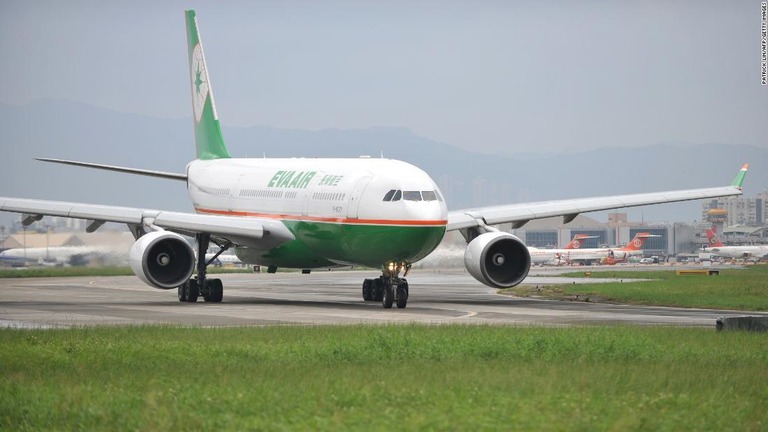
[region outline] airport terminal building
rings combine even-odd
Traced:
[[[527,245],[542,248],[563,248],[576,234],[584,234],[591,237],[582,242],[583,248],[618,247],[626,245],[636,234],[646,232],[654,236],[647,239],[643,249],[643,255],[648,257],[653,256],[666,257],[681,254],[694,254],[707,244],[706,232],[712,225],[709,221],[695,224],[677,222],[673,223],[661,223],[633,222],[627,221],[626,213],[611,213],[607,223],[602,223],[583,215],[578,216],[575,220],[567,224],[562,224],[561,218],[551,218],[532,221],[517,230],[507,226],[502,226],[503,231],[508,231],[522,239]],[[750,243],[768,243],[768,228],[758,228],[749,230]],[[726,229],[726,234],[731,230]]]

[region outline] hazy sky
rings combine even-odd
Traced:
[[[67,98],[117,110],[163,117],[187,117],[191,115],[183,9],[196,8],[221,121],[227,125],[262,125],[306,129],[405,126],[421,135],[457,146],[489,152],[553,152],[613,146],[643,146],[661,143],[726,143],[768,146],[768,86],[760,86],[760,1],[588,2],[487,1],[471,2],[435,1],[234,1],[200,2],[11,1],[0,1],[0,101],[17,104],[40,98]]]

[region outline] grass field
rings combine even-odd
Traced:
[[[677,276],[674,270],[652,271],[607,271],[591,272],[590,278],[615,278],[624,282],[585,284],[566,284],[543,287],[519,286],[504,291],[520,296],[538,296],[560,299],[565,298],[594,301],[602,301],[635,304],[759,311],[768,311],[768,265],[757,265],[743,269],[726,269],[721,271],[719,276],[694,275]],[[584,271],[562,275],[570,277],[585,277]],[[639,282],[627,281],[635,278],[653,279],[649,282]]]
[[[0,330],[0,429],[7,430],[516,430],[767,430],[768,416],[768,337],[764,334],[684,328],[602,327],[556,329],[477,326],[401,326],[289,327],[216,329],[157,327],[50,330]]]

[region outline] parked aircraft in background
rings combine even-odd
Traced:
[[[552,262],[556,265],[564,265],[581,264],[586,265],[598,263],[610,265],[628,261],[630,256],[643,254],[642,249],[647,238],[654,237],[659,237],[648,233],[637,233],[633,239],[625,246],[620,248],[593,248],[562,250],[558,250],[552,260],[547,262]],[[539,249],[530,251],[533,262],[534,256],[544,256],[543,252],[548,250]]]
[[[380,301],[384,308],[405,307],[410,293],[406,277],[412,266],[435,249],[447,231],[459,231],[468,242],[464,257],[465,267],[474,278],[490,287],[512,287],[524,281],[532,260],[525,243],[510,233],[501,232],[492,226],[511,222],[515,228],[535,219],[562,215],[564,223],[572,221],[579,213],[653,204],[739,195],[747,169],[745,165],[729,186],[698,189],[504,205],[449,211],[436,183],[422,169],[398,160],[365,158],[349,159],[296,158],[284,159],[232,159],[222,137],[208,69],[194,11],[186,11],[186,20],[196,157],[181,174],[83,162],[43,159],[48,161],[149,176],[185,182],[196,213],[187,213],[65,202],[0,197],[0,210],[23,213],[23,223],[28,225],[48,215],[89,219],[88,232],[94,231],[105,222],[126,223],[136,239],[130,253],[131,268],[139,278],[154,288],[176,290],[179,301],[196,302],[201,295],[206,302],[222,302],[223,290],[221,280],[207,278],[206,270],[211,260],[196,260],[192,246],[179,234],[196,237],[198,256],[204,256],[211,242],[219,246],[221,253],[231,247],[243,262],[265,266],[271,273],[282,267],[308,269],[350,265],[380,268],[382,276],[362,282],[362,296],[365,301]]]
[[[584,234],[576,234],[573,238],[564,248],[558,249],[545,249],[533,247],[528,247],[531,258],[531,263],[541,265],[561,265],[566,263],[563,257],[571,250],[580,248],[583,240],[590,238],[595,238],[595,236],[591,236]]]
[[[231,265],[242,265],[243,263],[236,255],[229,253],[225,253],[217,255],[214,253],[206,253],[206,260],[211,262],[214,266]]]
[[[106,247],[82,246],[59,246],[43,248],[39,247],[31,248],[14,248],[3,250],[0,254],[0,265],[11,266],[23,266],[39,264],[42,265],[84,265],[97,261],[102,263],[106,261],[112,263],[119,260],[125,254]]]
[[[723,243],[714,231],[711,229],[707,231],[708,247],[705,248],[705,252],[713,253],[723,257],[734,258],[751,258],[764,259],[768,258],[768,245],[750,245],[728,246]]]

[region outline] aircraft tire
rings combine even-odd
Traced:
[[[220,303],[223,298],[223,282],[219,279],[210,279],[206,281],[206,285],[208,285],[208,293],[204,297],[204,301],[212,303]]]
[[[394,301],[394,292],[392,284],[384,283],[383,285],[382,306],[386,309],[391,309]]]
[[[396,304],[398,308],[402,309],[406,307],[409,294],[408,283],[406,282],[402,282],[397,285],[397,299]]]
[[[197,302],[199,295],[199,289],[198,284],[196,279],[190,279],[187,284],[184,285],[185,289],[185,297],[186,297],[185,301],[195,303],[193,302]]]
[[[178,298],[179,302],[186,302],[187,300],[187,296],[186,292],[187,290],[187,286],[189,283],[189,281],[186,281],[185,283],[181,285],[177,288],[178,294]]]
[[[384,286],[384,282],[381,278],[377,278],[372,280],[372,301],[383,301]]]
[[[372,279],[365,279],[362,286],[362,295],[364,301],[370,301],[374,300],[374,285]]]

